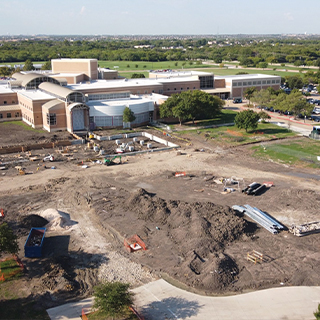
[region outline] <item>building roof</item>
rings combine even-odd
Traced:
[[[241,74],[237,75],[233,75],[219,76],[215,76],[215,79],[219,79],[234,80],[240,80],[257,79],[275,78],[280,78],[280,76],[271,75],[263,74]]]
[[[55,99],[50,101],[49,101],[45,103],[42,107],[43,109],[47,109],[48,110],[53,108],[57,106],[60,106],[62,103],[64,106],[64,102],[60,101],[62,100]]]
[[[66,99],[68,96],[69,95],[74,92],[74,91],[66,87],[63,87],[59,85],[47,82],[44,82],[39,85],[39,89],[40,89],[50,94],[50,93],[56,96],[61,97]]]
[[[12,105],[1,105],[0,108],[0,112],[13,111],[17,111],[21,110],[21,109],[19,104],[14,104]]]
[[[76,59],[70,58],[62,58],[60,59],[52,59],[51,62],[76,62],[74,63],[81,62],[97,61],[97,59],[80,59],[74,58]]]
[[[53,96],[47,93],[40,90],[31,90],[19,89],[15,89],[16,92],[32,100],[50,100],[54,98]]]
[[[89,82],[71,85],[66,86],[71,89],[76,91],[79,90],[102,89],[123,88],[129,87],[150,86],[150,85],[157,86],[162,86],[162,85],[159,81],[151,79],[142,79],[138,78],[140,79],[135,79],[113,80],[97,80]]]

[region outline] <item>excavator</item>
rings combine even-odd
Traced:
[[[118,155],[110,159],[108,158],[104,158],[104,164],[108,166],[114,165],[121,164],[121,157],[122,156]],[[116,162],[114,160],[118,158],[120,160]]]

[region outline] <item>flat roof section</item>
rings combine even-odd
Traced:
[[[71,85],[68,85],[67,88],[77,91],[78,90],[100,89],[121,88],[136,86],[138,87],[141,86],[147,86],[151,85],[156,86],[162,86],[160,82],[156,80],[144,79],[146,80],[138,79],[125,79],[123,80],[98,80],[92,81],[89,83],[83,83]]]
[[[233,75],[219,76],[215,76],[215,79],[222,79],[239,80],[258,79],[276,78],[280,78],[280,76],[271,75],[261,74],[242,74],[240,75]]]
[[[32,100],[42,100],[51,99],[55,99],[55,97],[44,92],[39,90],[29,90],[20,89],[16,90],[17,93],[22,95]]]
[[[99,61],[96,59],[85,59],[69,58],[62,58],[60,59],[53,59],[50,61],[57,62],[55,61],[62,62],[76,62],[74,63],[80,62]]]
[[[171,77],[183,77],[188,76],[186,77],[195,76],[208,76],[213,75],[213,73],[201,71],[179,71],[169,70],[171,71],[163,70],[154,70],[156,71],[151,71],[148,73],[152,74]]]

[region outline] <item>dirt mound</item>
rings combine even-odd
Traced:
[[[24,228],[40,227],[44,227],[48,222],[49,221],[40,216],[35,214],[31,214],[31,215],[21,217],[20,222],[20,226]]]
[[[145,224],[156,223],[159,229],[165,233],[167,239],[171,239],[173,249],[178,252],[181,261],[173,266],[162,264],[164,270],[175,277],[191,286],[207,290],[216,291],[225,290],[235,279],[239,272],[236,262],[224,253],[224,248],[232,242],[238,239],[246,233],[247,223],[243,218],[236,215],[233,210],[226,206],[216,205],[210,202],[197,202],[191,203],[175,200],[165,200],[158,197],[154,194],[150,193],[143,189],[140,189],[130,196],[125,204],[125,209],[135,213],[138,219],[145,221]],[[150,244],[159,242],[153,240],[156,235],[152,233],[145,233],[145,240]]]

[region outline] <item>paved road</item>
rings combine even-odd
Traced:
[[[201,320],[276,320],[284,319],[297,320],[309,320],[314,319],[313,313],[320,302],[320,287],[284,287],[265,290],[235,296],[221,297],[210,297],[197,295],[177,288],[162,280],[158,280],[132,290],[136,293],[135,298],[137,309],[144,315],[146,320],[178,319]],[[81,307],[87,307],[93,302],[89,298],[80,302],[73,304],[69,304],[47,310],[51,320],[80,319]]]

